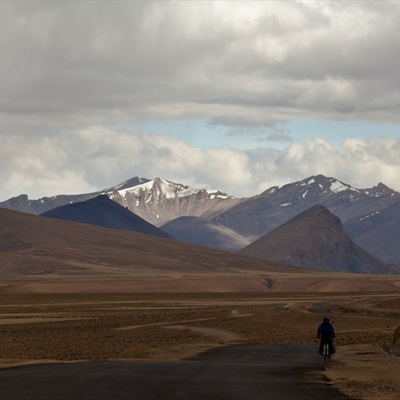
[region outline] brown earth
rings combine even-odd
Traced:
[[[28,292],[150,292],[232,292],[309,291],[392,291],[400,288],[400,276],[386,275],[333,274],[329,272],[309,270],[190,244],[126,231],[116,230],[41,217],[0,208],[0,291],[21,293]]]
[[[327,365],[325,374],[330,383],[349,395],[363,399],[390,400],[398,398],[400,365],[400,359],[383,349],[390,350],[394,333],[399,325],[400,296],[398,292],[388,293],[342,293],[179,293],[152,294],[148,293],[76,294],[0,294],[0,335],[2,339],[0,350],[0,362],[1,366],[57,361],[74,362],[84,360],[176,360],[192,356],[213,347],[241,343],[315,343],[317,352],[316,328],[323,316],[329,315],[337,331],[337,352]]]
[[[393,335],[400,322],[400,275],[368,275],[337,273],[307,270],[165,239],[156,239],[149,236],[48,219],[0,209],[0,364],[4,366],[55,361],[74,362],[82,360],[176,360],[191,356],[213,347],[241,343],[316,343],[316,327],[326,313],[336,326],[338,350],[326,370],[327,379],[342,391],[366,399],[393,400],[400,370],[399,359],[394,355],[399,341],[393,341]],[[363,368],[368,365],[370,373],[366,375]],[[392,354],[382,350],[393,350]]]

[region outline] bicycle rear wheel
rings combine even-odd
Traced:
[[[324,344],[323,351],[324,358],[325,362],[327,362],[329,358],[329,346],[328,344]]]

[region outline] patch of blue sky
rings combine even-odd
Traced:
[[[261,146],[258,140],[258,135],[249,130],[246,135],[246,131],[241,128],[240,134],[231,128],[210,123],[207,119],[172,119],[166,120],[143,121],[132,124],[113,126],[116,128],[122,128],[132,132],[141,131],[160,135],[184,141],[195,147],[205,149],[215,147],[221,147],[226,146],[243,150]]]
[[[112,126],[116,128],[121,128],[133,132],[148,132],[184,141],[195,147],[204,149],[226,146],[242,150],[247,150],[264,147],[282,150],[294,142],[304,144],[308,139],[321,138],[335,147],[339,147],[344,140],[351,138],[365,139],[370,138],[379,139],[385,137],[392,137],[400,139],[400,124],[388,123],[374,123],[360,120],[344,121],[302,119],[289,121],[273,126],[265,126],[249,127],[241,126],[237,128],[223,125],[210,123],[207,119],[171,119],[164,120],[143,121],[124,125]]]
[[[379,139],[385,137],[392,137],[400,140],[400,124],[388,123],[376,123],[360,120],[344,121],[322,120],[294,120],[285,124],[294,141],[302,143],[309,139],[316,138],[320,138],[337,147],[345,140],[351,138],[365,139],[372,138]]]

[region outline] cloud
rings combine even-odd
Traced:
[[[275,185],[280,185],[299,180],[319,173],[339,179],[356,187],[365,188],[375,185],[380,181],[399,191],[398,177],[400,173],[400,141],[392,138],[372,139],[347,139],[337,149],[323,139],[317,137],[302,144],[290,142],[284,150],[261,147],[251,150],[238,150],[226,146],[204,149],[194,147],[183,141],[145,132],[132,132],[108,129],[98,125],[80,130],[71,130],[66,136],[40,137],[27,145],[23,137],[5,138],[0,149],[0,199],[4,200],[25,192],[32,198],[61,194],[83,193],[100,190],[135,176],[146,178],[163,177],[170,180],[194,186],[220,190],[239,197],[253,196]]]
[[[319,173],[336,178],[359,188],[366,188],[374,186],[380,181],[396,190],[400,189],[396,176],[400,173],[400,167],[398,160],[400,153],[400,141],[393,138],[383,138],[379,140],[371,139],[346,139],[338,149],[334,147],[326,141],[320,138],[315,138],[302,145],[295,143],[290,145],[274,160],[281,177],[288,176],[288,181],[301,179]]]
[[[361,118],[399,122],[400,96],[398,90],[400,79],[397,58],[400,39],[397,33],[400,17],[400,5],[395,2],[249,2],[245,1],[185,2],[174,1],[120,2],[116,5],[106,2],[25,2],[1,2],[0,10],[2,62],[0,66],[1,108],[0,120],[3,131],[25,132],[33,127],[38,130],[71,128],[88,125],[133,122],[144,119],[181,118],[208,118],[222,124],[236,126],[272,124],[296,118]]]

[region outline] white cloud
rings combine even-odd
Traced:
[[[204,151],[204,164],[199,169],[198,174],[203,176],[204,180],[212,184],[215,188],[226,187],[235,188],[235,191],[239,192],[247,189],[252,177],[248,156],[243,152],[238,150],[227,148],[213,148]]]
[[[72,131],[61,137],[40,137],[26,145],[24,138],[4,138],[0,151],[0,199],[5,199],[25,192],[32,198],[61,194],[83,193],[102,189],[136,176],[147,178],[161,177],[186,184],[221,190],[229,194],[241,197],[256,195],[272,186],[285,184],[319,173],[337,178],[356,187],[367,188],[382,182],[400,191],[398,180],[400,173],[400,141],[392,138],[385,138],[378,140],[346,139],[338,149],[318,137],[303,144],[291,143],[282,151],[265,147],[252,150],[239,150],[226,147],[202,149],[194,147],[183,141],[143,132],[132,132],[108,129],[100,126],[94,126],[81,130]]]

